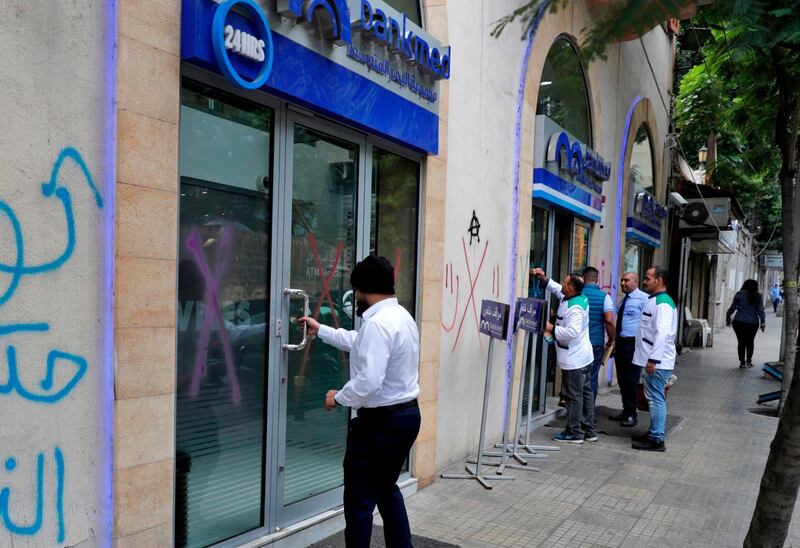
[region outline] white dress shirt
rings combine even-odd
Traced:
[[[350,380],[337,392],[335,399],[341,405],[356,409],[381,407],[411,401],[419,396],[418,372],[419,354],[419,333],[414,319],[398,302],[396,298],[387,298],[369,307],[362,317],[363,321],[360,331],[352,331],[321,325],[317,334],[322,341],[344,351],[350,352]]]

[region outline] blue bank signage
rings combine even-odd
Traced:
[[[543,334],[546,322],[547,302],[541,299],[529,298],[519,298],[517,301],[517,327],[525,331],[536,334]]]
[[[652,194],[643,190],[631,180],[628,198],[628,213],[626,225],[626,239],[656,248],[661,246],[661,230],[663,221],[668,217],[668,208],[656,200]]]
[[[482,300],[481,307],[479,327],[480,332],[494,338],[505,340],[507,337],[510,305],[490,300]]]
[[[545,115],[537,115],[536,120],[536,127],[534,139],[534,150],[533,197],[553,204],[591,221],[601,221],[603,202],[602,197],[603,183],[610,178],[611,166],[603,157],[575,138],[553,120]]]
[[[378,0],[182,0],[182,59],[221,74],[240,88],[264,90],[362,129],[381,135],[422,152],[438,153],[438,135],[439,82],[450,77],[452,48],[440,44],[404,14]]]

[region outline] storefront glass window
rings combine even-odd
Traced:
[[[630,177],[635,186],[635,193],[646,191],[652,194],[654,193],[654,174],[652,148],[649,133],[645,125],[644,123],[638,128],[631,154]]]
[[[270,197],[262,183],[271,171],[272,111],[196,85],[182,90],[180,138],[180,206],[177,321],[175,546],[207,546],[263,525],[263,473],[268,339],[266,332],[269,311]]]
[[[415,315],[416,299],[418,216],[420,163],[373,146],[372,161],[372,195],[370,253],[388,258],[395,266],[396,292],[399,303],[407,309],[411,315]]]
[[[536,115],[542,114],[549,117],[579,140],[588,145],[592,145],[592,133],[588,91],[583,68],[576,49],[568,39],[560,37],[553,43],[545,61],[539,88]]]
[[[407,14],[408,18],[422,28],[422,22],[421,9],[419,0],[386,0],[386,3],[400,12]]]

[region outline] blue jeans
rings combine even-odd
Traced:
[[[666,385],[673,372],[672,370],[656,369],[654,374],[649,374],[643,366],[641,376],[643,383],[644,393],[649,405],[650,420],[649,437],[658,442],[663,443],[665,438],[665,432],[667,408],[665,390]]]
[[[595,401],[597,396],[599,387],[599,372],[603,355],[605,351],[605,345],[593,345],[593,358],[591,373],[591,387]]]

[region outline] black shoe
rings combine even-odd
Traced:
[[[649,437],[649,433],[645,432],[644,434],[636,435],[631,437],[632,442],[644,442],[650,439]]]
[[[645,441],[636,441],[632,442],[632,449],[647,451],[664,452],[666,449],[664,442],[658,442],[649,438]]]
[[[740,362],[739,368],[746,368],[746,365],[743,361],[741,364]]]
[[[633,427],[637,425],[637,419],[638,418],[629,416],[625,418],[625,419],[621,421],[621,426],[624,427]]]
[[[614,415],[609,415],[609,420],[620,421],[626,419],[626,415],[624,411],[623,411],[618,414]]]

